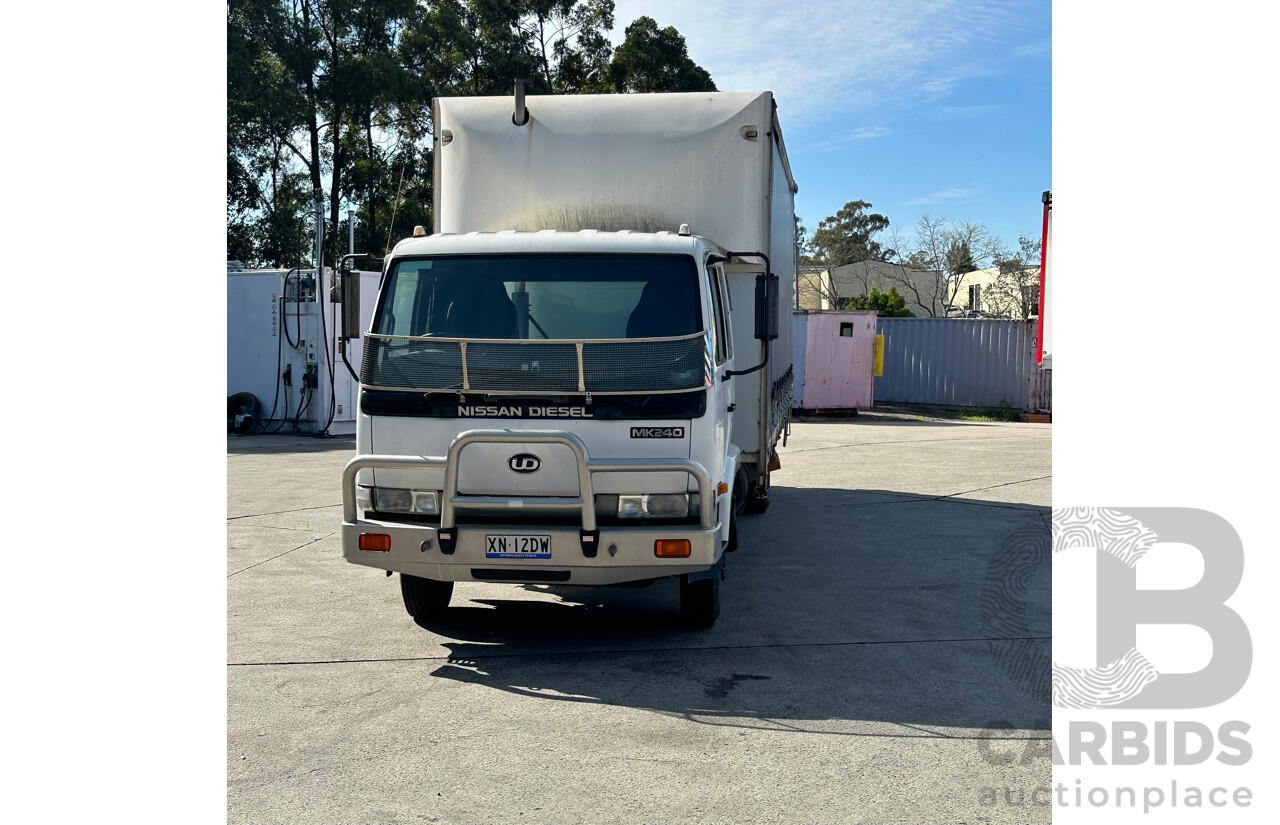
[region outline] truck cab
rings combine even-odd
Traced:
[[[738,451],[733,445],[734,382],[726,379],[734,358],[722,249],[705,238],[674,233],[509,231],[432,236],[400,242],[389,259],[362,362],[353,517],[343,523],[346,559],[435,582],[493,581],[604,585],[683,576],[685,613],[704,622],[718,607],[718,580],[734,514]]]

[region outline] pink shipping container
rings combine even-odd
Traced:
[[[796,378],[795,407],[811,410],[851,410],[871,408],[873,395],[874,346],[877,318],[876,311],[842,311],[793,312],[793,359]]]

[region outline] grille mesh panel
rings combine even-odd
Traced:
[[[623,341],[585,344],[583,354],[583,369],[586,388],[594,392],[641,392],[698,389],[706,386],[708,372],[705,337],[663,341],[641,342]]]
[[[463,384],[461,347],[457,341],[437,341],[402,338],[380,338],[366,335],[360,382],[365,386],[414,389],[461,389]]]
[[[586,342],[582,346],[582,377],[586,392],[610,393],[673,392],[707,387],[711,373],[706,335],[700,334],[675,340]],[[521,343],[468,341],[464,350],[468,391],[500,393],[573,393],[579,391],[577,345],[571,342],[533,342]],[[361,373],[361,383],[368,388],[427,390],[463,390],[463,347],[459,341],[366,335]]]
[[[521,344],[473,342],[467,344],[466,353],[469,383],[472,389],[487,391],[527,391],[532,389],[548,392],[576,392],[578,388],[578,372],[576,348],[572,343]]]

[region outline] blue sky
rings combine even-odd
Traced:
[[[616,0],[615,42],[621,40],[625,26],[641,14],[653,17],[661,26],[673,25],[685,36],[691,58],[710,72],[721,91],[773,90],[777,98],[781,125],[799,191],[795,210],[810,231],[850,200],[867,200],[896,227],[909,234],[920,214],[981,222],[1012,247],[1021,233],[1040,236],[1041,192],[1051,188],[1051,3],[975,0],[788,0]]]

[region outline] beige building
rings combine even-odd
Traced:
[[[934,273],[910,269],[902,265],[881,261],[863,261],[837,267],[833,270],[816,266],[801,266],[798,273],[797,295],[800,309],[833,309],[844,299],[868,294],[874,289],[887,294],[894,287],[904,299],[908,310],[920,317],[944,317],[944,286]]]
[[[978,312],[986,316],[1019,319],[1029,318],[1038,314],[1039,286],[1039,267],[1026,267],[1021,274],[1008,273],[1002,276],[996,266],[964,274],[951,314],[965,315]]]
[[[824,285],[826,281],[826,267],[801,264],[797,270],[795,292],[796,308],[813,310],[827,308],[823,305]]]

